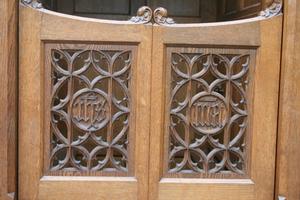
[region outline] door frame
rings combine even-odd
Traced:
[[[300,122],[299,124],[300,116],[299,114],[300,110],[300,94],[299,90],[300,82],[300,33],[300,2],[296,0],[284,0],[284,11],[282,56],[280,91],[279,107],[278,130],[277,161],[276,186],[276,195],[275,199],[282,197],[282,200],[298,200],[300,197],[300,169],[299,165],[300,155]]]
[[[0,105],[0,136],[1,140],[0,151],[0,192],[0,199],[7,200],[12,200],[16,198],[17,184],[17,114],[18,116],[17,107],[17,84],[18,50],[18,6],[19,0],[1,0],[0,5],[0,12],[1,14],[0,21],[0,73],[1,77],[0,82],[1,89],[0,100],[1,104]]]
[[[2,64],[1,71],[1,78],[0,82],[3,90],[1,96],[3,100],[0,107],[3,107],[1,114],[1,130],[0,134],[3,142],[0,148],[2,159],[7,162],[0,165],[1,175],[1,196],[10,199],[14,199],[14,193],[16,190],[16,176],[14,175],[15,165],[8,167],[8,162],[15,163],[16,156],[13,152],[8,158],[7,153],[8,151],[12,152],[17,149],[6,144],[10,140],[11,144],[17,143],[17,137],[16,124],[18,111],[17,110],[17,104],[10,104],[7,102],[11,102],[17,97],[16,84],[17,73],[13,70],[8,72],[8,65],[13,68],[17,68],[17,62],[8,63],[8,60],[17,61],[17,51],[18,43],[17,36],[18,22],[17,18],[19,0],[2,0],[0,6],[2,16],[0,22],[1,29],[5,33],[1,42],[1,48],[4,53],[0,58]],[[276,190],[278,195],[289,197],[289,195],[299,195],[299,190],[287,190],[287,182],[290,188],[299,188],[299,182],[295,181],[295,176],[291,176],[289,172],[286,168],[280,166],[296,166],[297,163],[296,154],[290,154],[291,156],[285,157],[286,154],[279,149],[286,149],[285,153],[300,151],[300,142],[292,143],[295,145],[289,145],[291,141],[295,141],[289,135],[299,136],[300,132],[287,131],[282,125],[284,121],[289,121],[290,125],[296,130],[300,130],[300,125],[297,121],[293,112],[286,113],[285,115],[281,114],[285,111],[290,110],[290,107],[293,102],[300,102],[300,96],[294,96],[294,91],[286,89],[287,85],[294,87],[299,84],[299,77],[290,75],[294,68],[291,63],[300,53],[293,50],[293,46],[287,44],[294,44],[295,33],[290,26],[295,24],[300,27],[300,23],[295,21],[295,13],[300,13],[296,10],[297,0],[284,0],[284,14],[285,20],[284,24],[283,47],[283,54],[281,78],[279,129],[279,134],[278,141],[289,138],[283,142],[278,142],[278,152],[277,156],[278,160],[277,165],[278,167],[276,175],[277,183]],[[288,98],[291,103],[283,103],[284,98],[290,97],[293,96],[293,98]],[[10,51],[16,53],[7,53],[8,46],[10,46]],[[7,113],[12,115],[7,119]],[[13,169],[10,172],[6,169]],[[7,189],[9,184],[11,189]],[[12,16],[10,18],[3,16]],[[296,110],[300,107],[294,107]]]

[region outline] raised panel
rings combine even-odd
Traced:
[[[201,48],[189,48],[167,47],[166,84],[167,95],[166,100],[166,108],[165,149],[165,177],[177,177],[236,178],[249,177],[250,173],[249,165],[250,161],[251,137],[249,133],[251,126],[252,79],[255,67],[255,49]]]
[[[93,45],[83,44],[79,45],[65,44],[46,44],[45,60],[45,67],[46,71],[45,76],[46,83],[45,96],[47,115],[45,119],[46,128],[45,153],[45,169],[47,174],[52,175],[65,175],[69,174],[84,175],[117,175],[124,176],[133,175],[134,171],[134,163],[133,159],[134,147],[134,135],[131,128],[132,124],[132,98],[131,93],[132,85],[131,81],[134,76],[133,72],[136,56],[135,57],[136,46],[126,45]]]

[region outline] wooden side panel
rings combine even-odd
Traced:
[[[153,63],[152,74],[151,123],[150,162],[153,167],[150,170],[150,200],[162,199],[185,200],[198,199],[217,200],[221,199],[240,200],[270,200],[274,199],[276,143],[279,82],[282,15],[269,19],[263,20],[259,18],[236,22],[226,23],[185,25],[159,26],[154,26],[153,35]],[[168,48],[174,47],[179,48],[186,48],[186,58],[178,59],[172,65],[179,65],[183,68],[185,60],[195,60],[195,48],[215,48],[223,50],[222,55],[240,53],[239,49],[252,49],[255,53],[254,73],[250,72],[250,79],[253,84],[253,98],[249,98],[250,103],[249,110],[251,121],[249,133],[252,137],[250,149],[250,155],[249,176],[245,178],[228,177],[220,175],[202,176],[193,175],[188,177],[178,173],[174,176],[165,176],[164,167],[169,158],[165,153],[166,131],[166,122],[169,113],[165,112],[171,104],[167,101],[171,90],[167,89],[169,84],[167,76],[170,66],[168,58]],[[191,155],[194,147],[181,141],[182,148],[177,143],[178,149],[186,149],[185,154]],[[191,78],[184,74],[187,70],[183,70],[177,74],[189,80],[196,79],[201,73],[196,74]],[[194,167],[200,162],[192,161],[196,158],[190,157],[190,164],[200,175],[201,167]],[[186,99],[182,98],[179,103],[184,107]],[[177,81],[178,86],[185,81]],[[182,108],[173,110],[177,113]],[[178,158],[180,164],[180,153]],[[184,117],[182,121],[187,121]],[[216,141],[220,143],[222,139]],[[179,163],[176,167],[181,167]]]
[[[300,2],[296,0],[286,0],[284,5],[285,5],[284,11],[285,15],[284,22],[283,40],[282,61],[281,84],[280,98],[279,125],[278,149],[277,174],[277,195],[285,196],[289,200],[296,200],[300,199],[300,170],[299,166],[300,156],[300,127],[299,123],[300,115],[300,92],[299,88],[300,84]]]
[[[1,78],[0,83],[1,88],[0,101],[1,102],[0,107],[1,112],[0,117],[0,135],[1,139],[0,152],[0,199],[6,200],[7,199],[14,199],[16,188],[16,153],[17,145],[16,141],[17,131],[17,92],[16,88],[17,84],[17,54],[18,56],[17,47],[17,17],[18,11],[17,6],[18,0],[2,0],[0,3],[0,13],[1,11],[0,24],[0,74]]]
[[[34,12],[30,9],[24,9],[22,5],[20,7],[19,47],[19,67],[20,65],[19,74],[19,131],[19,148],[19,161],[19,198],[32,199],[37,199],[38,181],[42,175],[42,170],[41,166],[42,162],[42,151],[36,151],[33,149],[41,149],[42,143],[40,132],[42,132],[42,117],[43,109],[40,104],[42,100],[42,80],[39,78],[42,73],[42,68],[38,67],[42,65],[41,54],[42,56],[42,44],[40,40],[40,25],[42,16],[40,12]],[[26,123],[26,119],[31,119],[31,123]],[[30,153],[24,149],[31,149]],[[36,84],[31,84],[33,82]]]
[[[20,110],[19,124],[20,128],[20,166],[19,171],[20,177],[19,190],[21,199],[90,199],[117,199],[122,195],[123,200],[132,200],[147,199],[148,193],[148,164],[149,138],[150,102],[151,39],[152,29],[151,25],[135,24],[131,22],[109,21],[83,18],[65,15],[42,9],[35,9],[21,5],[20,12],[21,16],[20,37]],[[74,167],[78,162],[73,160],[73,166],[68,164],[59,172],[49,166],[50,143],[49,136],[49,110],[54,111],[49,102],[53,100],[50,96],[52,84],[51,70],[53,63],[63,57],[62,54],[68,57],[68,63],[70,57],[77,58],[78,52],[87,50],[86,52],[97,52],[97,58],[92,62],[100,62],[99,55],[103,51],[104,62],[109,61],[109,66],[115,65],[127,65],[127,59],[120,59],[120,51],[129,50],[133,53],[127,54],[121,57],[134,57],[132,67],[131,81],[132,87],[130,88],[133,116],[128,123],[126,118],[124,124],[130,123],[132,129],[130,133],[133,137],[130,157],[134,159],[133,166],[128,173],[118,174],[112,173],[108,175],[96,173],[80,173],[90,171],[84,166]],[[120,81],[118,75],[123,76],[125,70],[114,71],[115,75],[97,67],[99,77]],[[107,147],[121,150],[123,143],[120,145],[113,143],[120,134],[114,134],[113,139],[108,145],[104,142]],[[64,74],[64,78],[73,78],[79,74],[64,70],[57,70],[61,72],[58,79]],[[96,64],[82,64],[82,62],[89,62],[85,55],[77,60],[81,60],[80,68]],[[97,99],[114,98],[98,90]],[[118,99],[113,99],[115,104],[124,104],[121,109],[126,110],[127,103],[123,103],[126,99],[120,103]],[[64,141],[68,148],[77,144]],[[82,124],[81,120],[79,126],[84,130],[87,124]],[[56,50],[56,56],[51,57],[52,50]],[[90,82],[80,74],[80,79]],[[100,123],[95,123],[93,128],[97,128]],[[71,110],[78,114],[77,109]],[[110,121],[117,120],[115,116]],[[54,166],[59,166],[58,161]],[[124,79],[129,78],[125,75]],[[68,136],[70,142],[71,137]]]

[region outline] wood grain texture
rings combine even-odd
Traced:
[[[70,187],[70,191],[76,191],[80,188],[93,188],[82,193],[80,197],[86,196],[86,199],[92,199],[96,196],[102,199],[116,198],[120,191],[126,191],[124,194],[124,199],[147,199],[148,193],[148,182],[149,124],[150,116],[146,113],[150,113],[150,92],[151,54],[151,47],[152,27],[148,25],[138,25],[128,22],[124,22],[91,19],[69,16],[49,11],[43,9],[37,10],[27,7],[21,6],[20,11],[20,81],[20,115],[19,120],[20,132],[20,168],[19,172],[20,176],[19,189],[20,198],[25,200],[48,199],[52,198],[48,191],[55,191],[60,195],[59,199],[71,199],[76,196],[68,192],[64,192],[64,188]],[[61,182],[64,186],[58,187],[47,179],[40,180],[45,175],[43,163],[44,161],[44,153],[45,125],[44,121],[45,111],[45,68],[44,64],[45,60],[45,42],[51,43],[78,43],[111,45],[120,44],[133,44],[137,46],[136,55],[136,63],[134,68],[135,74],[132,94],[134,95],[135,119],[134,127],[135,141],[133,145],[135,146],[135,152],[133,152],[135,163],[133,175],[137,181],[115,181],[108,184],[100,180],[98,184],[93,185],[89,179],[81,180],[74,179],[68,176],[69,179]],[[112,193],[109,188],[115,188]],[[105,185],[104,189],[100,187],[101,185]]]
[[[165,27],[158,26],[154,26],[153,39],[153,53],[152,82],[151,121],[150,162],[153,167],[150,169],[149,196],[149,200],[168,199],[171,195],[174,200],[207,199],[209,200],[230,199],[272,200],[274,196],[274,187],[276,139],[278,97],[280,61],[282,16],[278,16],[267,20],[260,20],[261,18],[236,22],[205,24],[174,25]],[[234,180],[229,183],[222,183],[214,190],[210,185],[215,183],[211,181],[204,183],[184,182],[180,181],[173,183],[160,182],[163,177],[163,163],[168,159],[164,155],[165,115],[166,89],[166,49],[170,46],[232,48],[230,49],[243,48],[252,48],[257,49],[255,71],[253,77],[251,78],[254,83],[254,96],[251,109],[252,111],[252,127],[250,131],[252,138],[250,174],[250,178],[255,184],[240,185],[237,181],[234,185]],[[184,195],[184,191],[188,191],[187,195]],[[218,190],[217,188],[227,188]]]
[[[85,199],[106,200],[118,200],[122,197],[122,200],[130,200],[137,199],[136,194],[138,193],[137,180],[134,178],[120,178],[112,177],[114,178],[88,177],[43,177],[41,180],[39,185],[40,189],[38,199],[41,200],[48,199],[46,200],[68,199],[81,200]]]
[[[10,199],[14,199],[14,195],[16,191],[16,178],[17,180],[16,168],[17,126],[17,60],[17,14],[18,16],[17,5],[18,1],[14,0],[4,0],[0,2],[0,10],[1,14],[0,21],[0,72],[1,77],[0,84],[1,89],[0,100],[1,103],[0,108],[1,112],[0,117],[0,135],[1,139],[0,154],[0,187],[1,185],[0,194],[0,199],[6,200]]]
[[[299,110],[300,106],[300,93],[299,89],[300,81],[300,8],[300,2],[296,0],[286,0],[284,3],[284,11],[285,15],[283,31],[282,69],[281,74],[280,103],[278,137],[278,147],[277,154],[278,158],[277,163],[277,182],[276,191],[277,195],[285,196],[289,200],[296,200],[300,199],[300,171],[299,167],[300,159],[300,126],[299,124],[300,114]]]

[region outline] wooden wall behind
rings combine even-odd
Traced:
[[[254,17],[258,15],[259,12],[265,9],[271,5],[274,0],[220,0],[218,3],[218,21],[224,21],[241,19]]]
[[[284,196],[289,200],[300,200],[300,0],[284,0],[284,23],[283,40],[281,84],[280,110],[279,115],[279,124],[278,151],[277,174],[277,194]]]
[[[3,200],[14,199],[14,193],[16,190],[16,153],[17,147],[16,143],[17,127],[17,93],[16,89],[17,85],[17,60],[18,56],[17,45],[17,22],[18,0],[0,0],[0,11],[1,15],[0,20],[0,86],[1,90],[0,95],[0,136],[1,140],[0,147],[0,199]]]

